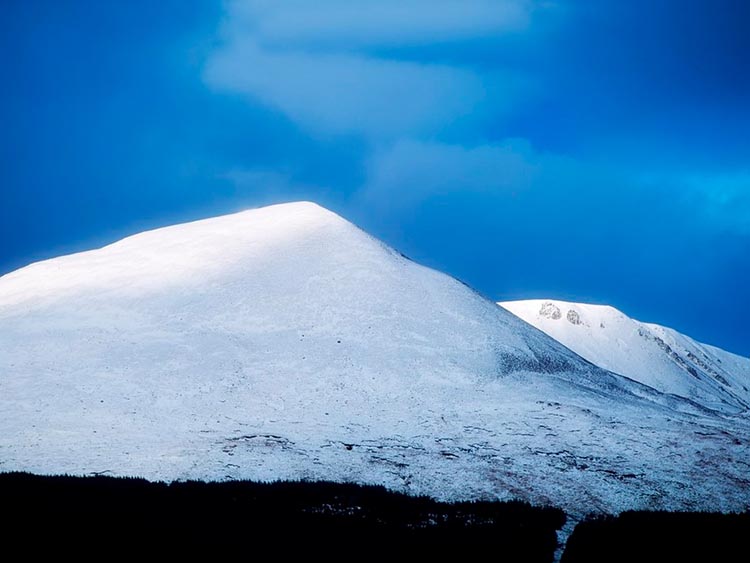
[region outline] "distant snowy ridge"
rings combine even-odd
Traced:
[[[383,484],[391,488],[446,499],[521,498],[537,504],[554,504],[575,513],[643,508],[742,509],[750,504],[747,476],[750,435],[747,417],[721,415],[698,404],[601,369],[553,339],[445,274],[417,265],[337,215],[314,204],[303,202],[273,206],[142,233],[103,248],[37,263],[0,278],[0,469],[52,473],[137,475],[152,479],[323,479]]]
[[[746,411],[750,406],[750,359],[696,341],[670,328],[633,320],[617,309],[608,306],[574,303],[552,300],[528,300],[498,303],[504,308],[557,340],[570,349],[599,367],[626,376],[663,392],[687,398],[709,408],[728,413]]]

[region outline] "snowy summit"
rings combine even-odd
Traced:
[[[577,514],[638,508],[740,509],[748,505],[748,418],[741,412],[746,395],[725,393],[708,380],[697,395],[665,387],[660,373],[635,377],[613,364],[606,371],[588,360],[450,277],[414,263],[336,215],[312,203],[291,203],[145,232],[100,249],[34,264],[0,278],[0,469],[52,473],[136,475],[152,479],[325,479],[374,483],[444,499],[521,498],[539,504],[553,503]],[[747,373],[738,372],[726,381],[747,384]]]
[[[750,409],[750,360],[709,345],[700,343],[672,329],[658,325],[640,322],[630,318],[620,311],[608,306],[583,304],[549,300],[529,300],[499,303],[501,306],[543,331],[586,359],[603,368],[643,383],[663,392],[687,398],[709,408],[728,413],[736,413]]]

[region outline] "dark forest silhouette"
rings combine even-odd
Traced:
[[[97,476],[85,478],[62,476],[45,477],[19,473],[0,474],[0,497],[4,513],[14,515],[5,523],[1,538],[6,548],[15,545],[41,553],[98,553],[99,545],[115,546],[115,550],[147,553],[154,548],[163,553],[230,553],[261,561],[299,559],[400,560],[403,556],[477,558],[488,551],[507,561],[549,562],[556,547],[556,531],[566,522],[563,511],[553,508],[535,508],[524,502],[481,502],[441,503],[425,497],[414,497],[387,491],[384,487],[324,482],[279,482],[268,484],[240,481],[213,483],[194,482],[154,483],[139,479]]]
[[[400,560],[406,557],[469,560],[487,560],[518,562],[552,562],[557,540],[556,533],[566,521],[561,509],[533,507],[525,502],[472,502],[448,503],[388,491],[385,487],[325,482],[290,482],[258,483],[249,481],[156,483],[137,478],[40,476],[23,473],[0,473],[0,499],[4,516],[0,534],[0,542],[5,549],[19,548],[31,555],[169,555],[230,555],[241,560]],[[569,539],[563,556],[562,563],[637,562],[743,561],[750,549],[750,512],[737,514],[647,512],[626,512],[619,516],[596,516],[580,522]]]
[[[739,514],[728,514],[697,512],[628,511],[618,516],[603,516],[593,517],[578,524],[568,541],[561,563],[606,563],[635,562],[639,563],[694,562],[719,563],[746,562],[750,556],[750,511]]]

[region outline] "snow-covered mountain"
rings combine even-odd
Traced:
[[[308,202],[269,207],[143,233],[100,249],[34,264],[0,278],[0,470],[138,475],[153,479],[326,479],[368,482],[445,499],[489,497],[555,504],[575,513],[643,507],[741,509],[750,503],[748,482],[750,426],[745,415],[725,416],[592,365],[551,338],[450,277],[415,264],[336,215]]]
[[[726,413],[735,413],[750,409],[750,359],[735,355],[715,347],[700,343],[670,328],[637,321],[609,306],[583,304],[549,300],[529,300],[499,303],[502,307],[543,331],[595,365],[648,385],[662,392],[684,397],[710,408]]]

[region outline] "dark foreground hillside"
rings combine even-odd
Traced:
[[[741,514],[652,512],[633,512],[624,513],[617,517],[611,516],[593,518],[578,524],[569,539],[561,563],[617,563],[621,562],[656,563],[674,562],[678,563],[697,562],[716,563],[747,562],[750,557],[750,511]]]
[[[399,560],[406,556],[427,557],[486,560],[489,552],[493,561],[551,562],[556,545],[556,532],[566,520],[563,511],[552,508],[536,508],[524,503],[477,502],[450,504],[390,492],[381,487],[321,482],[285,482],[266,484],[246,482],[154,484],[145,480],[104,477],[45,477],[19,473],[0,474],[0,499],[4,516],[0,538],[5,550],[20,547],[29,555],[116,555],[124,552],[150,554],[232,554],[246,560],[304,559]]]

